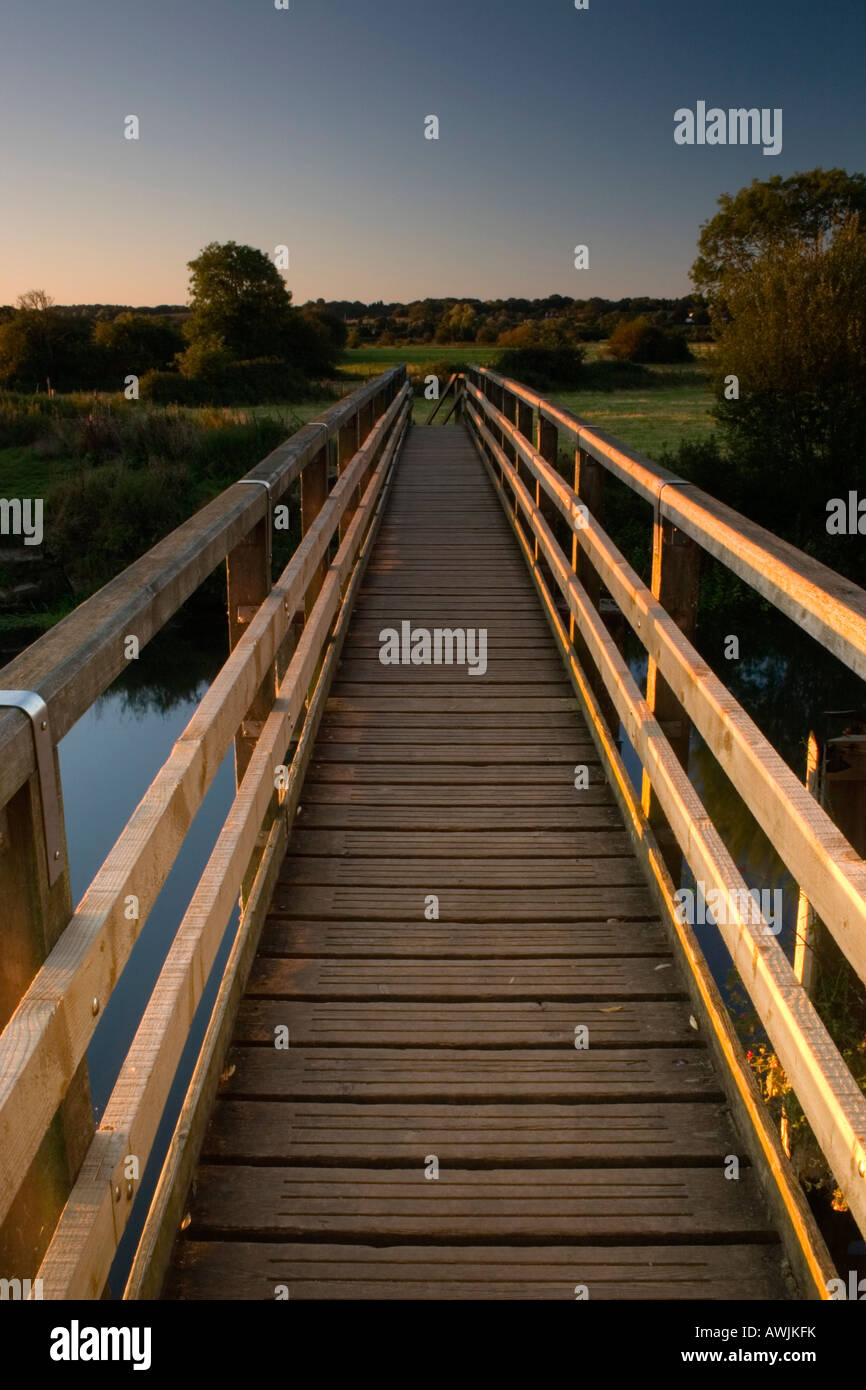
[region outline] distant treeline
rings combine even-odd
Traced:
[[[306,307],[342,320],[349,329],[348,346],[442,343],[472,343],[510,347],[529,346],[507,336],[535,325],[547,324],[548,346],[563,346],[576,341],[605,341],[620,323],[641,318],[658,327],[682,329],[692,338],[709,336],[709,315],[704,297],[696,293],[677,298],[641,297],[576,299],[555,294],[540,299],[514,298],[487,300],[471,298],[425,298],[409,302],[313,301]],[[531,336],[536,344],[539,340],[537,331]]]
[[[510,347],[536,345],[542,337],[549,346],[607,340],[620,324],[641,318],[658,327],[679,329],[692,341],[710,337],[708,308],[702,295],[692,294],[677,298],[642,297],[576,299],[556,294],[536,299],[515,297],[493,300],[449,297],[400,302],[329,301],[319,297],[298,307],[305,315],[346,324],[348,346],[474,343]],[[57,316],[104,324],[133,317],[163,320],[180,330],[193,313],[189,306],[165,304],[150,306],[85,304],[51,307]],[[8,305],[0,306],[0,325],[13,320],[20,309]],[[526,342],[507,336],[534,326]],[[179,337],[177,351],[185,345]]]
[[[70,316],[84,316],[94,320],[111,321],[124,314],[181,319],[188,317],[191,312],[189,306],[181,305],[162,304],[154,306],[142,306],[107,304],[75,304],[73,305],[52,305],[58,314]],[[14,305],[0,305],[0,323],[8,321],[15,317],[18,310]]]

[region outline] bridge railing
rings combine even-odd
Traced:
[[[860,1230],[866,1231],[866,1100],[766,922],[684,770],[691,720],[862,981],[866,981],[866,864],[692,645],[700,547],[725,564],[860,675],[866,675],[866,592],[671,472],[663,469],[520,384],[484,368],[468,369],[464,417],[510,515],[608,761],[618,770],[619,793],[659,900],[687,956],[729,1061],[741,1052],[690,925],[674,897],[683,856],[705,890],[717,889],[719,931]],[[610,473],[653,506],[653,585],[645,585],[600,525],[603,474]],[[598,609],[603,584],[649,655],[647,694],[644,698]],[[619,720],[643,767],[642,796],[635,798],[615,745]],[[561,435],[575,450],[575,487],[570,486],[556,469]],[[753,1112],[756,1092],[750,1077],[741,1075],[744,1099]],[[557,539],[561,516],[567,525],[569,555]],[[776,1140],[756,1113],[767,1146]],[[563,619],[556,593],[561,593],[570,616]],[[664,843],[667,830],[679,851]]]
[[[242,916],[203,1051],[221,1044],[285,845],[309,748],[342,640],[347,612],[375,532],[383,490],[411,412],[411,393],[402,366],[378,377],[311,422],[9,664],[0,677],[5,692],[29,697],[30,717],[16,709],[0,710],[0,893],[3,975],[0,1051],[0,1274],[24,1279],[38,1273],[45,1297],[99,1297],[129,1217],[194,1015],[240,892]],[[226,560],[230,655],[74,911],[67,863],[56,744],[126,665],[131,635],[143,647],[221,561]],[[85,1054],[111,994],[217,770],[234,739],[238,791],[182,922],[97,1129],[93,1128]],[[276,507],[299,479],[302,539],[278,581],[271,583],[271,546]],[[163,1216],[171,1202],[163,1184],[156,1193]],[[175,1141],[170,1162],[187,1159]]]

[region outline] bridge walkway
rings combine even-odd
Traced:
[[[780,1241],[745,1158],[737,1181],[725,1177],[727,1155],[742,1155],[709,1050],[690,1022],[688,995],[519,549],[468,434],[461,428],[410,430],[323,718],[288,851],[265,924],[163,1296],[169,1298],[576,1298],[784,1298]],[[485,629],[487,670],[470,675],[469,665],[381,664],[381,630]]]

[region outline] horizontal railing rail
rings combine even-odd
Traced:
[[[235,827],[229,862],[224,855],[226,827],[152,995],[128,1058],[46,1255],[45,1286],[59,1289],[65,1277],[50,1272],[74,1265],[77,1286],[98,1297],[111,1259],[110,1241],[96,1216],[90,1225],[81,1194],[91,1192],[96,1162],[104,1194],[111,1193],[110,1223],[113,1242],[120,1238],[140,1183],[125,1170],[120,1181],[104,1188],[104,1146],[108,1129],[117,1141],[116,1109],[135,1094],[132,1153],[139,1176],[149,1153],[198,1000],[234,905],[246,880],[257,870],[261,824],[275,813],[274,767],[303,719],[308,691],[316,680],[335,615],[409,417],[411,391],[401,367],[380,377],[305,428],[58,626],[67,632],[50,647],[39,642],[6,670],[34,674],[35,647],[45,674],[41,690],[47,700],[54,740],[89,692],[94,699],[116,665],[112,642],[121,650],[131,604],[146,615],[151,635],[221,557],[228,559],[230,630],[234,648],[43,962],[34,973],[0,1036],[0,1220],[12,1214],[25,1177],[84,1063],[86,1048],[190,826],[234,737],[239,790],[226,826]],[[272,506],[299,477],[301,482],[302,539],[280,577],[270,584]],[[191,921],[199,922],[202,893],[212,892],[216,899],[203,942],[186,961],[185,985],[167,1010],[161,1002],[178,979],[177,957],[188,945]],[[90,609],[90,645],[79,638],[84,610]],[[67,650],[63,668],[46,668],[49,654]],[[146,572],[154,575],[142,598],[131,591]],[[157,1049],[146,1071],[139,1056],[146,1042]],[[111,610],[111,598],[125,609],[121,622]],[[329,461],[339,476],[329,490]]]
[[[469,377],[518,400],[571,440],[612,475],[656,508],[659,516],[683,532],[802,627],[857,674],[866,679],[866,591],[673,472],[658,465],[562,407],[541,398],[532,390],[487,368],[467,367]]]
[[[866,1228],[866,1101],[765,920],[753,910],[750,893],[647,700],[642,695],[606,625],[576,573],[577,548],[606,587],[665,680],[837,940],[861,980],[866,980],[866,865],[695,650],[656,597],[624,559],[581,497],[556,471],[556,440],[545,439],[545,456],[531,443],[532,413],[521,416],[501,397],[507,392],[534,409],[539,421],[561,424],[568,415],[515,384],[483,369],[473,369],[466,387],[465,418],[496,482],[507,498],[516,529],[540,584],[548,584],[538,560],[543,560],[574,621],[574,631],[560,630],[572,654],[578,637],[616,715],[622,723],[684,857],[698,879],[721,892],[724,909],[719,930],[860,1229]],[[642,495],[664,507],[670,486],[684,486],[683,479],[663,478],[664,494],[649,489],[646,465],[569,416],[566,430],[582,450],[591,442],[596,456],[616,454],[616,473],[625,481],[639,479]],[[700,544],[706,517],[718,515],[713,499],[701,495],[692,505],[692,535]],[[565,518],[577,545],[567,558],[551,526],[551,511]],[[816,573],[808,559],[789,547],[789,571]],[[866,594],[851,585],[849,612],[866,611]],[[686,505],[684,496],[672,504],[672,516]],[[534,497],[523,476],[536,483]]]
[[[2,669],[2,687],[36,691],[46,703],[55,742],[59,741],[128,664],[124,651],[124,635],[135,632],[140,650],[267,513],[269,505],[277,502],[324,448],[395,384],[401,383],[406,370],[398,366],[360,388],[296,432],[255,467],[117,576]],[[0,808],[4,805],[36,767],[28,719],[15,711],[0,710]],[[254,479],[266,484],[266,488],[245,486]]]

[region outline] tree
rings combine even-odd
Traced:
[[[19,310],[32,311],[43,311],[53,306],[56,301],[42,289],[33,289],[25,292],[17,298],[16,305]]]
[[[541,348],[556,349],[574,346],[577,340],[577,336],[574,325],[565,317],[552,317],[540,320],[529,320],[513,328],[508,329],[498,334],[497,345],[507,348]]]
[[[330,341],[333,352],[336,356],[345,348],[348,336],[348,330],[345,320],[334,313],[329,312],[320,302],[315,305],[306,305],[300,312],[302,317],[320,331],[324,331]]]
[[[632,320],[619,322],[610,335],[608,346],[611,355],[620,360],[641,363],[675,363],[689,360],[691,356],[686,340],[680,332],[651,324],[644,316]]]
[[[224,373],[231,363],[231,356],[222,339],[216,336],[199,336],[181,353],[177,354],[177,363],[182,375],[187,378],[203,381],[212,381],[218,378]]]
[[[5,386],[25,390],[46,389],[49,382],[53,388],[65,391],[89,388],[100,385],[98,364],[95,359],[91,337],[93,320],[87,315],[63,313],[47,305],[40,308],[19,308],[10,319],[0,325],[0,380]]]
[[[241,360],[284,355],[291,314],[291,294],[276,267],[266,254],[256,248],[229,241],[224,244],[210,242],[190,264],[191,316],[184,328],[190,343],[200,338],[221,339],[233,360]]]
[[[827,498],[846,495],[851,488],[866,492],[866,472],[862,444],[866,431],[866,241],[853,215],[827,244],[814,240],[785,240],[753,260],[749,270],[732,282],[728,292],[729,321],[719,336],[714,368],[719,399],[718,415],[729,435],[732,459],[732,483],[740,493],[728,499],[775,529],[783,522],[795,543],[821,549]],[[837,564],[841,547],[835,546],[831,562]]]
[[[718,200],[720,210],[701,227],[698,246],[699,254],[690,272],[697,290],[703,293],[719,314],[723,309],[726,285],[749,270],[755,260],[779,244],[800,239],[815,242],[832,234],[854,213],[866,214],[866,177],[839,169],[825,170],[818,168],[783,179],[779,174],[766,181],[755,179],[735,195],[724,193]],[[866,215],[861,223],[866,227]]]
[[[203,339],[207,346],[203,357],[210,362],[215,347],[225,350],[230,361],[258,361],[265,359],[285,361],[307,375],[328,375],[333,369],[338,352],[335,343],[335,330],[326,324],[317,310],[305,316],[292,307],[291,294],[276,268],[263,251],[231,241],[224,244],[209,243],[190,264],[191,315],[183,330],[192,347]],[[183,370],[190,372],[184,355]]]
[[[465,302],[453,303],[442,315],[435,331],[435,341],[442,343],[474,341],[476,332],[476,311],[472,304]]]
[[[117,375],[131,372],[139,376],[150,370],[164,370],[171,366],[176,355],[184,346],[183,334],[174,324],[167,320],[148,315],[125,312],[110,320],[96,322],[93,331],[93,343],[104,355],[107,370]]]

